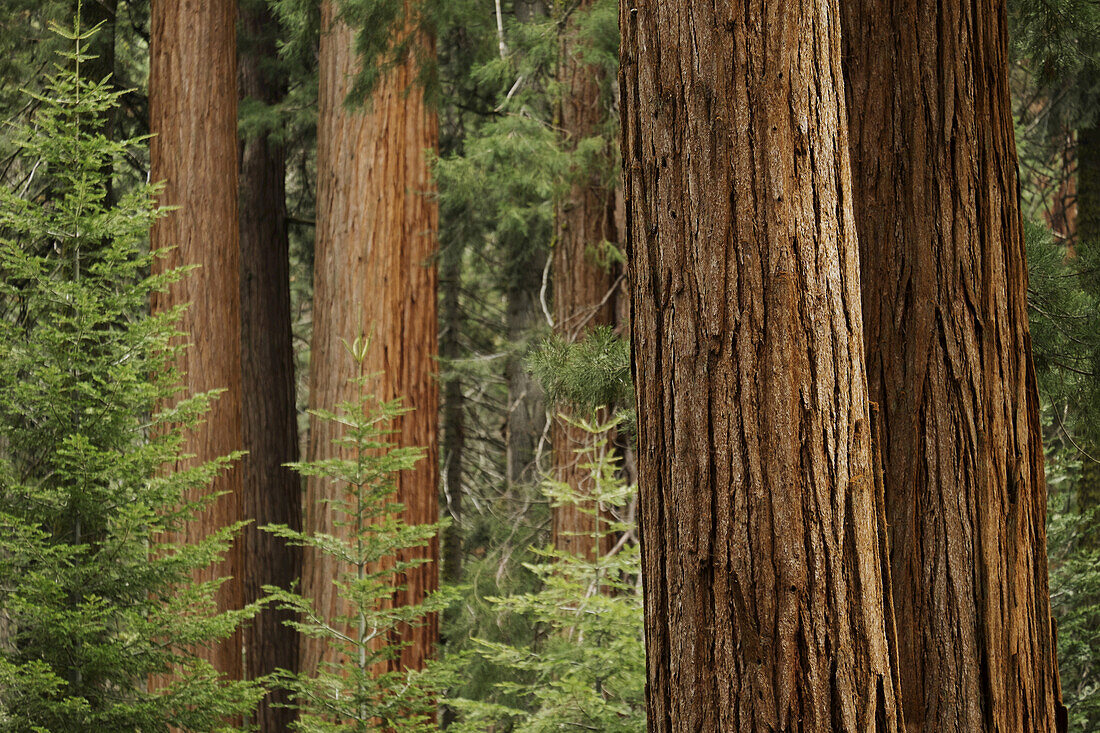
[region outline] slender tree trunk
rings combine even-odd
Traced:
[[[240,142],[240,209],[243,412],[244,444],[249,453],[243,461],[242,511],[253,522],[243,531],[242,548],[246,603],[262,597],[264,584],[290,589],[300,574],[300,550],[258,528],[272,523],[301,529],[301,484],[296,474],[283,465],[299,459],[292,341],[288,243],[285,195],[285,149],[267,134]],[[244,0],[241,7],[239,85],[240,100],[252,99],[270,105],[278,103],[286,93],[286,83],[272,62],[277,56],[277,24],[264,0]],[[244,630],[245,672],[248,679],[257,679],[278,669],[297,669],[298,633],[284,624],[291,616],[268,607]],[[295,717],[292,710],[274,705],[288,703],[286,692],[278,691],[263,700],[256,717],[262,731],[286,731]]]
[[[505,380],[509,391],[505,428],[506,458],[506,481],[509,492],[517,485],[534,483],[539,480],[538,447],[546,428],[545,396],[540,384],[529,372],[525,363],[528,343],[533,333],[544,321],[541,298],[543,272],[547,264],[547,255],[541,243],[523,241],[512,243],[513,251],[508,254],[508,282],[505,289],[506,303],[506,337],[512,350],[505,367]],[[526,23],[545,18],[547,10],[544,0],[517,0],[514,9],[517,20]]]
[[[373,334],[365,371],[380,374],[374,392],[382,400],[400,396],[414,411],[396,420],[395,443],[426,448],[427,458],[397,478],[397,500],[404,504],[404,520],[411,525],[438,521],[437,468],[438,399],[434,359],[437,353],[436,273],[431,259],[435,251],[438,216],[426,152],[437,144],[437,118],[426,104],[411,61],[396,65],[380,82],[368,106],[349,108],[345,103],[351,79],[358,67],[352,30],[335,20],[333,1],[322,3],[320,63],[320,110],[318,130],[318,185],[313,338],[311,350],[311,407],[331,410],[357,393],[349,381],[359,373],[342,342]],[[303,591],[328,618],[340,611],[334,580],[340,571],[333,560],[307,550],[303,557]],[[432,653],[439,631],[434,616],[423,626],[403,631],[401,642],[408,642],[394,668],[420,668]],[[303,523],[311,531],[338,533],[321,501],[334,490],[329,482],[308,480]],[[438,586],[438,566],[433,561],[408,572],[394,602],[400,605],[418,602]],[[307,451],[310,461],[330,454],[337,428],[327,421],[312,419]],[[302,640],[301,669],[311,673],[323,658],[331,659],[321,639]],[[439,555],[435,542],[426,551],[434,561]]]
[[[904,709],[909,732],[998,731],[1055,731],[1060,704],[1047,582],[1044,471],[1036,385],[1027,316],[1027,270],[1018,195],[1017,162],[1007,80],[1007,20],[1003,1],[984,9],[958,0],[916,1],[856,0],[843,3],[854,188],[861,254],[869,391],[882,408],[885,484]]]
[[[557,234],[553,254],[555,330],[566,343],[581,340],[595,327],[615,325],[618,304],[617,273],[600,261],[599,249],[605,242],[618,243],[619,235],[616,225],[616,188],[607,169],[588,170],[583,179],[576,181],[557,211],[556,222]],[[607,117],[607,104],[601,104],[601,75],[595,68],[582,62],[578,54],[575,28],[571,25],[564,34],[561,79],[563,91],[559,122],[568,148],[574,150],[581,141],[598,134]],[[590,495],[593,489],[591,471],[580,467],[592,460],[577,453],[593,445],[593,436],[567,422],[571,412],[568,406],[556,406],[551,431],[555,480],[569,485],[578,496]],[[599,519],[591,505],[568,505],[553,508],[552,533],[555,547],[590,559],[598,552],[610,549],[610,534],[604,547],[597,547],[594,539]],[[591,6],[593,0],[585,0],[577,9],[582,11]]]
[[[1076,154],[1077,162],[1077,253],[1083,261],[1084,276],[1082,283],[1087,292],[1095,298],[1100,298],[1100,124],[1078,129]],[[1086,433],[1082,439],[1085,454],[1082,458],[1082,469],[1078,484],[1078,509],[1084,513],[1100,507],[1100,435]],[[1096,547],[1100,547],[1100,527],[1093,528],[1088,539]],[[1093,358],[1093,373],[1100,373],[1100,353]]]
[[[81,75],[87,82],[98,83],[115,74],[116,51],[115,53],[117,0],[84,0],[79,6],[81,14],[81,28],[85,31],[100,25],[100,29],[89,42],[87,53],[93,57],[81,62]],[[114,115],[110,114],[105,121],[106,127],[103,132],[108,138],[113,136]],[[73,8],[74,15],[79,5],[74,1]]]
[[[169,251],[153,265],[158,272],[184,265],[200,265],[191,274],[152,299],[153,312],[163,312],[181,304],[190,304],[179,324],[191,343],[179,360],[187,394],[225,388],[197,429],[189,432],[183,451],[196,457],[177,466],[178,470],[242,449],[237,137],[236,38],[236,2],[225,0],[194,3],[181,0],[153,0],[151,22],[150,99],[152,180],[165,182],[160,204],[180,208],[153,225],[151,247]],[[225,492],[174,540],[186,544],[242,519],[240,467],[233,467],[213,481],[211,492]],[[198,574],[198,581],[228,576],[216,595],[219,610],[240,608],[244,602],[239,542],[223,562]],[[211,649],[199,652],[230,680],[242,678],[240,633]]]
[[[529,267],[516,268],[518,276],[510,283],[506,293],[506,335],[513,352],[509,356],[505,369],[505,378],[508,389],[508,402],[505,429],[507,482],[509,490],[518,485],[534,483],[538,478],[537,454],[539,444],[546,427],[546,417],[544,393],[538,381],[531,375],[526,366],[527,346],[533,332],[543,320],[540,299],[541,277],[546,254],[540,253],[530,259]]]
[[[701,0],[625,0],[621,3],[623,138],[632,298],[632,348],[637,399],[649,721],[650,731],[903,731],[891,639],[893,620],[881,564],[883,533],[874,487],[860,307],[857,241],[852,211],[839,18],[836,0],[753,0],[736,6]]]
[[[544,18],[547,13],[547,6],[545,0],[516,0],[514,7],[517,20],[524,23],[533,21],[540,18]]]
[[[114,75],[116,58],[116,28],[117,0],[87,0],[83,2],[72,2],[72,11],[74,16],[80,12],[80,28],[85,31],[98,26],[100,30],[89,40],[86,53],[91,57],[81,62],[80,74],[86,83],[97,84]],[[114,138],[114,133],[116,112],[112,109],[104,112],[102,118],[103,134],[109,138]],[[109,161],[103,166],[107,176],[107,190],[106,203],[114,201],[113,188],[113,163]]]
[[[442,330],[440,334],[440,356],[447,374],[443,382],[443,406],[442,415],[445,504],[446,513],[451,517],[452,525],[446,530],[443,546],[443,576],[449,583],[461,582],[463,559],[463,536],[462,527],[464,483],[463,462],[465,447],[465,404],[461,377],[453,365],[461,355],[461,333],[463,317],[460,295],[462,284],[462,246],[454,241],[442,251],[441,260],[440,286],[443,292],[441,300]]]

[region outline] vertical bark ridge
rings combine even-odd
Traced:
[[[249,453],[243,461],[243,513],[253,522],[243,531],[242,550],[246,603],[262,598],[265,584],[290,589],[300,576],[301,550],[258,528],[272,523],[301,529],[302,489],[298,475],[284,465],[299,460],[291,318],[290,283],[285,191],[285,148],[267,133],[240,143],[240,198],[239,209],[241,256],[240,286],[242,319],[243,429],[244,444]],[[240,98],[275,105],[286,94],[286,82],[277,68],[277,22],[263,0],[245,0],[241,7],[241,36],[238,86]],[[283,623],[292,617],[274,608],[267,608],[244,630],[245,672],[248,679],[257,679],[278,669],[297,670],[298,633]],[[256,721],[264,732],[285,731],[295,718],[292,710],[275,705],[288,703],[286,691],[276,691],[261,702]]]
[[[196,457],[178,464],[177,469],[208,461],[242,448],[239,263],[237,180],[236,2],[228,0],[195,3],[178,0],[159,0],[153,3],[151,20],[150,103],[152,180],[165,182],[160,204],[180,208],[152,226],[151,247],[172,250],[154,262],[156,272],[193,263],[200,266],[166,293],[153,294],[152,310],[159,313],[184,303],[190,304],[178,326],[188,334],[190,346],[179,358],[187,395],[221,388],[227,390],[213,403],[203,423],[188,433],[183,451]],[[241,469],[237,465],[215,479],[210,491],[226,493],[199,514],[199,518],[171,541],[190,543],[241,519]],[[196,574],[199,582],[229,576],[216,595],[219,610],[238,609],[243,603],[240,544],[236,542],[224,562]],[[242,679],[240,632],[210,649],[197,650],[229,679]]]
[[[601,166],[574,182],[556,214],[556,234],[553,252],[553,293],[555,330],[566,343],[581,340],[595,327],[615,325],[619,299],[617,270],[599,262],[599,249],[605,242],[618,243],[619,237],[616,222],[616,187]],[[574,150],[584,140],[598,134],[607,117],[606,105],[601,104],[601,76],[598,70],[582,62],[578,53],[575,28],[569,27],[563,35],[561,81],[563,89],[559,123],[564,134],[566,148]],[[556,413],[569,417],[572,412],[568,406],[558,405],[551,426],[554,479],[569,485],[579,497],[590,495],[593,491],[591,470],[582,467],[592,459],[577,453],[592,447],[593,436],[574,426]],[[590,503],[555,507],[552,514],[552,535],[555,548],[590,558],[611,549],[612,538],[609,534],[599,548],[593,538],[599,527],[599,518]],[[577,9],[583,11],[592,5],[592,0],[586,0]]]
[[[337,20],[333,2],[322,3],[322,38],[320,54],[320,119],[318,133],[318,202],[310,405],[330,410],[354,395],[348,381],[358,374],[342,343],[363,334],[374,334],[364,371],[380,373],[373,393],[383,400],[400,396],[414,411],[396,420],[396,444],[426,448],[426,458],[397,478],[397,500],[404,504],[403,520],[412,525],[438,522],[437,471],[438,399],[434,358],[437,352],[436,271],[431,259],[435,252],[438,217],[426,152],[437,145],[437,116],[428,108],[411,59],[397,65],[381,80],[366,107],[349,107],[344,102],[358,65],[352,30]],[[321,612],[330,616],[340,609],[333,580],[340,572],[334,560],[306,550],[303,560],[303,590]],[[438,634],[438,620],[431,616],[422,627],[402,630],[400,641],[408,643],[393,668],[421,668],[433,651]],[[433,560],[402,577],[404,588],[393,601],[400,605],[418,602],[438,586],[438,542],[418,550]],[[311,531],[334,532],[332,518],[321,501],[334,489],[328,482],[308,480],[303,524]],[[307,452],[310,460],[330,454],[336,426],[316,419],[311,421]],[[310,672],[328,654],[322,641],[307,639],[302,641],[301,668]]]
[[[1017,164],[1008,88],[1005,3],[982,9],[968,2],[857,0],[843,4],[857,219],[859,230],[870,395],[882,405],[884,478],[904,706],[909,732],[1055,730],[1059,696],[1047,584],[1043,458],[1027,314],[1027,272],[1018,195]]]
[[[638,411],[649,723],[651,731],[903,731],[889,646],[870,446],[855,225],[853,221],[837,3],[755,0],[736,6],[696,1],[627,0],[621,4],[623,133],[632,296],[632,345]]]

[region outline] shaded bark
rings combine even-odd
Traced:
[[[1076,201],[1077,253],[1083,261],[1083,286],[1092,297],[1100,300],[1100,126],[1094,125],[1077,130],[1077,197]],[[1100,507],[1100,435],[1095,434],[1100,431],[1095,429],[1080,437],[1084,454],[1081,460],[1081,472],[1077,489],[1078,507],[1081,512],[1088,512]],[[1100,547],[1100,527],[1092,529],[1087,540],[1095,547]],[[1100,352],[1092,360],[1093,374],[1100,374]]]
[[[152,5],[151,26],[150,93],[152,180],[165,182],[160,204],[180,208],[152,226],[151,247],[169,252],[154,263],[156,273],[191,263],[200,267],[152,299],[153,312],[163,312],[183,303],[190,304],[179,323],[191,345],[181,356],[178,366],[184,374],[185,395],[224,388],[201,424],[187,434],[183,452],[196,458],[178,463],[177,470],[242,449],[237,136],[236,2],[227,0],[194,3],[181,0],[156,0]],[[225,494],[209,505],[183,533],[168,539],[182,543],[193,542],[242,518],[241,494],[242,470],[236,465],[215,479],[208,491]],[[216,595],[219,610],[243,607],[240,542],[235,544],[224,561],[195,575],[200,582],[227,576]],[[196,651],[229,679],[242,678],[240,632],[220,644]]]
[[[536,483],[539,474],[536,462],[539,443],[546,427],[545,395],[541,385],[528,371],[525,361],[531,334],[544,322],[540,300],[541,277],[547,254],[540,251],[530,258],[529,266],[515,268],[516,274],[506,291],[506,337],[512,350],[505,367],[505,379],[508,390],[508,402],[505,429],[506,457],[506,477],[509,490],[518,485]],[[531,253],[518,253],[517,258]]]
[[[81,27],[85,31],[100,25],[100,29],[88,42],[87,53],[92,57],[81,62],[80,69],[81,76],[90,83],[99,83],[115,73],[116,51],[115,52],[116,32],[115,22],[117,11],[117,0],[86,0],[79,4],[81,15]],[[113,137],[114,112],[108,112],[103,133],[109,138]],[[74,16],[78,5],[74,1],[73,8]]]
[[[1058,730],[1059,694],[1047,583],[1044,472],[1036,385],[1027,316],[1027,270],[1018,195],[1017,162],[1008,88],[1006,15],[1003,1],[986,8],[954,0],[855,0],[843,3],[854,191],[859,232],[870,395],[882,408],[884,477],[904,709],[909,732]]]
[[[540,301],[543,275],[548,256],[539,242],[520,241],[510,243],[511,252],[507,252],[506,315],[505,325],[507,340],[512,350],[505,367],[505,379],[508,391],[508,403],[505,423],[506,481],[509,492],[519,484],[535,484],[539,479],[539,467],[536,463],[539,444],[546,429],[545,395],[538,381],[529,373],[525,361],[528,354],[528,343],[532,334],[544,320]],[[546,0],[518,0],[513,8],[518,21],[528,23],[544,19],[547,13]]]
[[[547,13],[547,6],[545,0],[516,0],[514,7],[517,20],[521,22],[530,22],[545,17]]]
[[[88,0],[84,2],[72,2],[73,16],[80,12],[80,27],[86,31],[98,26],[99,30],[88,41],[86,53],[91,56],[80,63],[80,74],[83,80],[90,84],[97,84],[114,75],[116,58],[116,28],[117,0]],[[102,113],[102,133],[109,139],[114,139],[117,110],[111,109]],[[113,165],[111,161],[104,163],[107,185],[106,204],[114,202],[113,181]],[[112,80],[110,88],[115,86]]]
[[[575,181],[556,213],[556,233],[552,264],[555,332],[567,343],[582,340],[594,327],[615,325],[619,300],[617,272],[600,261],[600,248],[605,242],[618,243],[619,237],[616,222],[616,187],[605,168],[598,166]],[[575,150],[580,142],[599,133],[607,118],[607,104],[601,104],[601,73],[580,60],[572,23],[563,36],[561,81],[563,92],[559,122],[567,149]],[[589,433],[573,426],[558,414],[569,416],[572,412],[568,406],[557,405],[551,425],[554,479],[569,485],[578,497],[589,495],[593,492],[591,471],[581,467],[592,458],[579,455],[578,451],[590,448],[594,441]],[[594,540],[599,518],[590,504],[555,506],[552,515],[552,535],[555,548],[593,559],[596,553],[609,550],[613,537],[605,536],[604,547],[597,547]],[[593,0],[584,0],[577,10],[584,10],[591,6]]]
[[[350,82],[358,66],[353,31],[335,19],[333,2],[322,3],[318,145],[318,193],[310,405],[329,410],[359,393],[348,381],[359,373],[342,343],[372,333],[364,371],[380,374],[372,392],[380,399],[402,398],[414,411],[395,421],[395,444],[426,448],[426,458],[398,476],[396,500],[404,504],[404,521],[412,525],[438,522],[438,399],[434,359],[437,352],[436,272],[431,260],[435,251],[438,217],[426,152],[437,145],[437,115],[427,107],[411,59],[397,65],[380,82],[367,106],[345,105]],[[321,613],[330,618],[340,610],[334,580],[340,572],[334,560],[308,550],[303,555],[303,590]],[[408,571],[394,600],[400,606],[420,601],[438,585],[438,544],[409,552],[426,552],[433,561]],[[432,616],[425,625],[403,631],[398,642],[409,642],[392,667],[418,669],[432,653],[438,634],[438,621]],[[339,533],[321,501],[334,490],[330,483],[312,478],[307,483],[304,524],[312,532]],[[337,426],[315,418],[311,422],[306,455],[310,461],[330,454]],[[323,640],[302,639],[301,669],[310,673],[327,654]],[[418,41],[430,47],[430,38]]]
[[[632,299],[632,351],[637,396],[649,726],[650,731],[902,731],[880,547],[882,529],[875,501],[860,306],[857,242],[852,212],[838,6],[835,1],[755,0],[736,6],[700,0],[626,0],[621,4],[623,139]]]
[[[463,510],[464,478],[462,462],[465,449],[465,404],[462,380],[454,366],[454,361],[461,357],[460,337],[463,318],[460,299],[462,283],[462,247],[455,242],[442,251],[441,259],[440,286],[442,290],[441,309],[442,328],[439,340],[440,357],[448,374],[443,380],[442,449],[445,510],[453,522],[445,533],[442,551],[443,577],[450,583],[461,583],[463,558]]]
[[[240,142],[240,265],[243,440],[248,454],[243,461],[242,510],[252,523],[242,531],[242,553],[246,603],[262,598],[265,584],[290,589],[300,576],[300,549],[258,528],[273,523],[301,529],[301,483],[296,473],[283,465],[298,460],[298,439],[291,323],[290,284],[285,186],[286,163],[284,146],[267,134]],[[277,23],[264,0],[243,0],[240,15],[239,95],[242,102],[251,99],[270,105],[278,103],[286,94],[286,82],[277,66]],[[245,675],[254,680],[279,669],[297,670],[298,633],[283,623],[293,616],[269,606],[244,631]],[[277,691],[264,698],[257,712],[256,722],[262,731],[286,731],[295,718],[293,710],[276,706],[290,701],[285,691]]]

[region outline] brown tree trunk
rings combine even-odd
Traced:
[[[599,261],[599,249],[605,242],[618,243],[619,235],[616,225],[616,188],[605,169],[586,171],[585,177],[574,183],[555,215],[557,232],[553,253],[555,330],[560,338],[569,343],[583,339],[594,327],[614,325],[617,308],[616,273]],[[597,70],[581,61],[575,37],[576,30],[571,23],[564,34],[561,77],[563,92],[559,122],[567,149],[575,149],[581,141],[598,134],[607,117],[607,105],[601,103],[601,75]],[[559,415],[571,416],[567,406],[558,405],[551,426],[554,478],[568,484],[578,496],[590,495],[593,487],[591,471],[581,467],[592,458],[577,453],[592,446],[594,436],[573,426]],[[552,516],[552,534],[555,547],[591,559],[596,552],[610,549],[609,541],[599,548],[593,538],[598,529],[598,516],[590,504],[555,507]],[[583,11],[591,6],[593,0],[584,0],[577,10]]]
[[[150,107],[152,180],[165,182],[160,204],[180,208],[155,224],[150,237],[153,249],[173,248],[153,266],[158,272],[184,265],[200,265],[165,294],[153,294],[152,311],[163,312],[183,303],[190,304],[179,324],[192,345],[179,358],[186,394],[225,388],[199,426],[189,433],[183,451],[196,457],[180,464],[177,469],[204,462],[242,448],[237,138],[236,42],[236,3],[232,0],[210,0],[201,4],[179,0],[153,0],[151,14]],[[199,519],[173,540],[186,544],[242,519],[241,490],[242,470],[235,466],[215,479],[209,491],[227,492],[202,512]],[[199,581],[229,576],[216,593],[219,610],[240,608],[244,603],[239,542],[222,563],[196,574]],[[198,651],[229,679],[242,678],[240,633],[211,649]]]
[[[438,522],[437,469],[438,399],[434,359],[437,352],[436,274],[431,259],[435,252],[438,215],[426,153],[437,144],[437,115],[427,107],[411,61],[399,64],[380,81],[368,106],[349,108],[344,101],[358,65],[352,30],[335,20],[333,2],[322,4],[322,35],[320,54],[320,111],[318,131],[318,184],[313,337],[311,352],[311,407],[331,410],[358,392],[348,381],[359,373],[343,344],[368,333],[373,335],[364,370],[380,375],[373,391],[380,399],[402,398],[414,411],[396,420],[394,443],[426,448],[426,458],[397,478],[397,500],[404,504],[404,520],[411,525]],[[303,590],[328,618],[340,610],[334,580],[341,570],[332,559],[307,550],[303,557]],[[425,626],[405,630],[400,641],[409,643],[394,667],[421,668],[436,644],[438,625],[433,616]],[[328,482],[309,479],[303,521],[309,531],[339,533],[322,501],[334,489]],[[410,571],[394,601],[400,605],[419,602],[438,585],[438,567],[433,561]],[[307,450],[310,461],[330,455],[337,428],[331,422],[312,419]],[[301,670],[313,672],[327,653],[323,640],[302,639]],[[435,542],[427,551],[434,562],[439,557]]]
[[[242,532],[242,553],[246,603],[261,598],[264,584],[290,589],[300,574],[300,550],[258,528],[268,524],[282,524],[298,530],[301,526],[301,487],[298,475],[283,465],[298,460],[297,416],[296,412],[285,191],[285,149],[266,134],[240,143],[240,218],[243,410],[243,443],[249,453],[243,461],[242,511],[253,522]],[[277,24],[264,0],[245,0],[241,5],[239,83],[239,97],[276,105],[286,93],[286,83],[272,62],[277,56]],[[297,669],[298,633],[284,624],[292,616],[268,607],[244,630],[245,670],[247,679],[257,679],[278,669]],[[273,705],[288,702],[286,693],[279,690],[262,701],[255,720],[263,732],[286,731],[295,717],[292,710]]]
[[[916,1],[856,0],[843,3],[854,187],[861,255],[870,398],[882,405],[885,484],[904,709],[909,733],[968,731],[1055,731],[1059,697],[1047,582],[1043,453],[1027,314],[1027,271],[1018,196],[1017,163],[1007,81],[1007,20],[1003,1],[986,10],[958,0]]]
[[[621,3],[623,138],[632,298],[632,348],[637,396],[649,723],[650,731],[902,731],[891,639],[892,620],[878,546],[883,529],[876,512],[860,306],[857,242],[852,212],[838,6],[834,0],[755,0],[735,5],[704,0],[626,0]]]

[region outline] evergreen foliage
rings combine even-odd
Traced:
[[[610,509],[627,507],[637,489],[624,481],[609,445],[609,435],[619,426],[621,418],[603,424],[581,421],[573,423],[594,435],[590,445],[579,453],[582,468],[592,473],[592,493],[582,498],[567,484],[547,480],[542,489],[554,505],[576,505],[580,511],[601,517],[591,537],[599,547],[607,537],[616,541],[609,553],[590,559],[549,547],[536,550],[534,560],[524,565],[541,582],[538,590],[487,599],[502,613],[529,619],[539,631],[531,645],[478,639],[477,655],[508,673],[496,686],[510,697],[512,704],[467,700],[452,701],[464,718],[449,730],[468,732],[503,729],[523,733],[547,733],[565,730],[596,730],[611,733],[638,733],[645,730],[645,656],[643,639],[640,554],[631,522],[607,519]]]
[[[603,326],[596,328],[578,343],[567,343],[557,336],[549,337],[530,358],[530,368],[542,384],[552,402],[581,408],[590,411],[602,407],[619,407],[633,411],[634,396],[630,370],[629,345],[615,334],[612,328]]]
[[[401,518],[401,505],[393,501],[396,473],[412,468],[423,456],[423,448],[398,448],[386,441],[392,420],[408,411],[397,401],[380,401],[366,391],[373,375],[362,373],[368,342],[360,339],[348,347],[359,368],[358,399],[341,404],[336,412],[316,411],[317,416],[344,426],[344,434],[334,442],[334,457],[291,464],[301,474],[331,480],[344,488],[343,498],[327,501],[324,510],[335,514],[335,526],[344,528],[345,536],[297,531],[281,525],[262,528],[298,545],[336,558],[346,570],[333,580],[345,610],[333,616],[313,606],[312,600],[274,586],[266,589],[274,602],[300,619],[290,624],[304,635],[328,640],[334,661],[323,662],[321,668],[280,676],[300,714],[296,730],[313,733],[344,731],[434,731],[434,700],[441,684],[431,671],[393,670],[388,664],[399,657],[401,648],[391,637],[400,626],[422,623],[426,615],[441,612],[447,605],[445,594],[435,593],[421,605],[395,606],[392,598],[400,587],[403,572],[429,561],[424,558],[401,560],[403,551],[428,545],[439,530],[439,525],[409,526]]]
[[[31,95],[35,115],[12,133],[18,157],[30,173],[22,185],[0,187],[0,726],[14,733],[146,730],[227,731],[226,721],[252,710],[260,693],[256,684],[224,681],[194,650],[227,638],[255,609],[218,613],[213,595],[220,582],[196,583],[191,574],[221,558],[239,527],[227,527],[192,545],[175,545],[165,537],[184,528],[213,497],[197,498],[217,473],[228,468],[235,455],[175,473],[165,468],[179,459],[186,429],[198,422],[214,394],[179,396],[179,375],[172,367],[181,348],[173,325],[180,312],[148,315],[148,297],[185,273],[149,276],[148,228],[164,212],[154,207],[155,187],[143,186],[110,203],[107,194],[109,168],[144,145],[141,139],[114,141],[101,134],[102,118],[119,104],[120,93],[80,77],[92,31],[75,31],[55,30],[67,46],[40,93]],[[168,675],[169,680],[150,685],[150,677]],[[28,198],[30,189],[48,193]]]

